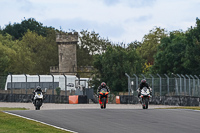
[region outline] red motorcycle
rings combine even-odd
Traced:
[[[105,109],[106,107],[106,103],[108,103],[108,95],[109,93],[106,88],[102,88],[99,93],[99,102],[101,109]]]

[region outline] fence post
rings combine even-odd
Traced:
[[[173,77],[174,75],[175,83],[175,87],[176,95],[178,95],[178,86],[177,75],[172,73]]]
[[[128,78],[128,93],[130,97],[130,77],[126,72],[125,74]]]
[[[162,94],[162,79],[160,75],[158,73],[157,75],[160,79],[160,97]]]
[[[195,78],[191,75],[189,76],[193,78],[193,85],[192,96],[194,96],[195,92]]]
[[[167,74],[163,74],[167,77],[167,83],[168,95],[170,95],[169,92],[169,78]]]
[[[136,77],[136,91],[138,88],[138,78],[136,74],[134,74],[132,75]]]
[[[150,74],[149,74],[152,79],[152,94],[154,94],[154,77]]]
[[[186,95],[186,79],[184,75],[182,73],[181,75],[184,79],[184,95]]]
[[[51,73],[53,86],[52,89],[52,102],[54,102],[54,75],[52,74]]]
[[[67,96],[67,78],[65,74],[63,74],[63,75],[65,79],[65,96]]]
[[[182,92],[182,84],[181,77],[178,73],[177,75],[180,79],[180,96]]]
[[[27,97],[27,76],[28,75],[24,74],[25,75],[25,79],[26,85],[25,84],[26,95]]]
[[[198,97],[199,95],[200,87],[199,80],[198,76],[194,75],[198,80],[198,86],[197,84],[198,92]]]
[[[38,73],[39,83],[39,87],[40,85],[40,75]]]
[[[11,76],[11,89],[10,101],[13,102],[12,100],[13,98],[13,89],[12,85],[13,83],[13,79],[12,78],[13,78],[11,73],[8,74]]]
[[[147,78],[142,74],[140,75],[142,75],[145,80]]]
[[[130,77],[126,72],[125,74],[128,78],[128,96],[129,94],[128,101],[128,105],[130,102],[129,103],[130,94],[130,87],[131,89],[130,82]]]
[[[191,88],[190,83],[190,78],[187,74],[186,76],[189,80],[189,96],[191,96],[191,89],[190,86]]]

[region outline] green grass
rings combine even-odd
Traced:
[[[157,109],[187,109],[196,110],[200,110],[200,107],[198,106],[183,106],[179,107],[174,107],[160,108]]]
[[[25,108],[12,108],[4,107],[0,107],[0,111],[4,111],[15,110],[28,110]]]
[[[27,110],[24,108],[0,108],[0,133],[37,133],[35,132],[40,133],[69,133],[71,132],[64,131],[53,127],[30,120],[29,120],[8,114],[1,111],[18,110]]]

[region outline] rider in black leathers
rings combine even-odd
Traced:
[[[42,92],[42,90],[40,86],[37,86],[33,93],[32,101],[33,101],[35,96],[35,92]]]
[[[106,90],[109,92],[110,92],[109,88],[106,84],[105,82],[102,82],[100,86],[98,87],[97,92],[99,93],[102,88],[108,89]]]
[[[141,94],[141,90],[143,87],[147,87],[150,91],[150,96],[151,94],[151,90],[148,84],[145,79],[142,79],[140,84],[139,93],[138,91],[138,96],[139,98]]]

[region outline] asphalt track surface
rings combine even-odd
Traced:
[[[140,110],[141,106],[137,105],[136,104],[137,108],[126,108],[126,105],[119,108],[110,108],[108,103],[107,109],[103,109],[97,108],[96,109],[97,105],[92,105],[96,108],[81,108],[61,109],[39,110],[8,111],[7,112],[29,118],[50,124],[58,127],[76,132],[83,133],[181,133],[200,132],[200,112],[198,111],[178,109],[154,109],[155,107],[145,110],[141,109]],[[79,105],[75,105],[75,107],[79,107]],[[83,105],[86,107],[87,104]]]

